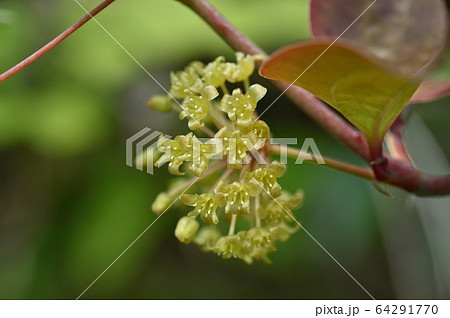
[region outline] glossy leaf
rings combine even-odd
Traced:
[[[447,39],[447,14],[444,0],[377,0],[374,4],[372,0],[311,0],[311,28],[314,36],[328,36],[336,38],[366,9],[373,4],[341,37],[355,41],[380,59],[393,65],[405,75],[413,75],[428,65],[444,46]]]
[[[332,39],[322,39],[303,42],[286,47],[276,52],[265,62],[260,71],[261,75],[268,78],[284,81],[302,87],[334,107],[363,132],[373,149],[379,147],[386,131],[405,106],[419,85],[418,81],[392,73],[375,62],[372,57],[346,42],[340,40],[330,47]]]

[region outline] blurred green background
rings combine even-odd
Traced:
[[[75,299],[156,217],[149,208],[157,194],[165,188],[170,177],[165,168],[150,175],[125,165],[125,140],[146,126],[173,135],[186,133],[186,122],[180,122],[175,113],[159,114],[144,107],[151,94],[163,93],[160,87],[135,64],[100,27],[91,21],[50,53],[0,85],[0,299]],[[377,192],[369,182],[324,167],[291,164],[280,183],[290,192],[303,187],[307,202],[295,213],[311,234],[376,298],[450,298],[450,202],[448,198],[420,199],[390,188],[396,199],[390,199]],[[225,260],[178,242],[173,233],[178,218],[186,212],[173,210],[161,217],[140,240],[117,261],[83,297],[87,299],[251,299],[255,298],[324,299],[369,298],[349,276],[302,230],[285,243],[279,243],[271,266],[260,263],[249,266],[238,260]],[[184,6],[172,0],[128,0],[116,2],[98,16],[98,20],[164,87],[169,88],[169,72],[183,67],[192,60],[210,61],[220,54],[233,60],[233,53],[211,29]],[[17,63],[85,14],[74,1],[36,0],[0,1],[0,64],[2,72]],[[304,0],[217,0],[212,3],[239,28],[267,51],[309,37],[308,1]],[[429,172],[448,173],[450,103],[450,98],[416,107],[406,138],[418,166]],[[361,164],[359,159],[322,130],[285,99],[281,100],[263,116],[276,137],[314,138],[322,154]],[[272,88],[260,105],[266,108],[279,93]],[[89,10],[98,4],[98,0],[82,0]]]

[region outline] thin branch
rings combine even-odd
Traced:
[[[260,195],[257,195],[257,196],[252,199],[254,199],[254,203],[253,207],[255,216],[255,225],[257,228],[261,227],[261,218],[259,214],[260,200]]]
[[[370,168],[366,168],[354,165],[334,159],[323,157],[324,160],[327,167],[334,169],[357,176],[363,178],[371,180],[375,179],[374,178],[374,173]],[[276,153],[278,154],[282,152],[282,150],[290,157],[298,159],[306,160],[313,163],[317,163],[317,161],[311,158],[315,157],[311,154],[295,148],[284,146],[276,144],[271,144],[268,149],[272,153]]]
[[[205,134],[212,138],[214,138],[215,134],[213,130],[212,131],[209,127],[205,126],[201,126],[199,130],[203,131]]]
[[[210,175],[227,166],[227,164],[226,160],[224,160],[219,163],[214,165],[204,172],[202,177],[200,178],[204,178]]]
[[[232,173],[236,171],[237,170],[231,169],[226,169],[222,174],[217,180],[212,187],[211,187],[209,192],[212,193],[213,193],[216,188],[220,183],[222,181],[226,180]],[[225,161],[224,159],[225,164],[227,163],[226,159]]]
[[[229,230],[228,235],[230,236],[234,234],[237,218],[237,214],[232,214]]]
[[[355,152],[365,159],[369,161],[369,156],[367,144],[361,133],[355,129],[326,105],[310,93],[300,87],[292,86],[285,93],[295,104],[331,134],[340,140]],[[267,56],[265,52],[253,42],[245,36],[228,21],[206,0],[178,0],[190,8],[209,24],[223,40],[227,42],[233,49],[249,54],[259,54]],[[289,85],[278,81],[272,81],[277,88],[284,91]]]
[[[0,75],[0,83],[7,79],[38,59],[45,54],[55,47],[64,40],[77,30],[92,18],[116,0],[105,0],[88,14],[87,14],[80,20],[67,29],[58,36],[44,46],[40,49],[16,65],[11,68]]]
[[[373,166],[374,172],[378,181],[396,186],[421,196],[444,195],[450,194],[450,175],[438,176],[429,175],[419,170],[417,170],[408,163],[385,155],[385,161]]]

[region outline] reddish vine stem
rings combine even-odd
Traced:
[[[374,180],[374,175],[373,171],[369,168],[362,167],[351,164],[334,159],[325,157],[323,157],[326,166],[330,168],[370,180]],[[271,144],[268,148],[269,151],[274,154],[279,154],[283,151],[290,157],[297,159],[302,159],[314,163],[318,163],[311,153],[305,152],[299,149],[294,148],[275,144]]]
[[[19,63],[14,66],[0,75],[0,83],[7,79],[38,59],[45,54],[55,47],[64,40],[77,30],[96,15],[116,0],[105,0],[103,2],[77,22],[67,29],[44,46]]]
[[[327,106],[310,93],[300,87],[291,87],[285,93],[296,105],[326,130],[367,161],[371,161],[367,142],[360,132],[356,130]],[[373,168],[375,175],[378,180],[404,189],[419,195],[441,195],[450,194],[450,175],[442,176],[433,176],[427,175],[414,168],[410,163],[385,155],[382,161],[373,163]],[[267,55],[264,51],[239,31],[227,20],[206,0],[178,0],[196,13],[225,41],[234,49],[249,54],[260,54]],[[274,85],[283,91],[287,88],[287,84],[273,81]]]
[[[356,130],[326,105],[309,92],[299,87],[291,86],[285,93],[295,104],[318,123],[331,134],[339,139],[356,153],[365,159],[369,160],[368,148],[365,139],[360,132]],[[206,0],[177,0],[190,8],[195,12],[211,26],[216,33],[234,49],[249,54],[259,54],[268,56],[263,50],[239,31]],[[284,91],[289,85],[278,81],[277,81],[272,82],[279,90]]]

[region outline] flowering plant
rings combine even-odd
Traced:
[[[150,99],[148,106],[156,110],[168,111],[172,109],[179,112],[180,119],[188,119],[188,126],[193,132],[178,136],[171,140],[161,137],[156,148],[151,150],[156,167],[167,163],[170,174],[179,175],[192,174],[195,182],[200,177],[208,190],[202,192],[199,185],[191,187],[202,193],[196,194],[183,193],[193,184],[192,178],[158,195],[153,205],[153,210],[160,215],[178,196],[185,205],[194,209],[179,220],[175,230],[175,236],[182,242],[187,244],[192,242],[198,245],[205,251],[213,252],[225,258],[238,258],[250,264],[255,259],[270,262],[268,254],[276,250],[275,241],[285,241],[300,228],[299,224],[289,225],[297,221],[291,211],[303,203],[303,193],[299,191],[293,195],[285,192],[277,181],[286,172],[286,166],[278,161],[266,162],[270,154],[270,128],[264,121],[259,120],[255,112],[258,103],[266,93],[267,89],[258,84],[250,85],[249,79],[255,68],[255,63],[261,56],[244,55],[238,51],[236,63],[226,62],[222,56],[207,65],[197,62],[190,63],[184,70],[170,74],[172,85],[168,96],[155,96]],[[197,133],[209,135],[209,139],[203,142],[198,138]],[[229,92],[228,85],[243,85]],[[228,229],[224,234],[222,223],[228,223]],[[209,162],[217,158],[221,161],[213,165]],[[215,175],[217,181],[212,180],[209,175]]]

